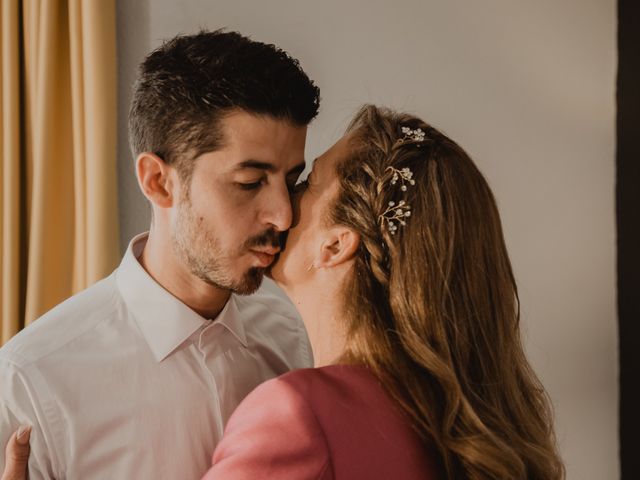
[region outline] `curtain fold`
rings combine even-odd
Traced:
[[[108,274],[116,266],[119,254],[117,213],[115,0],[2,0],[2,234],[2,343],[53,306]]]
[[[1,12],[1,38],[2,46],[0,55],[2,59],[2,97],[0,101],[2,109],[0,142],[2,146],[1,185],[2,192],[0,196],[2,219],[1,223],[2,235],[2,245],[0,263],[2,270],[1,308],[2,316],[2,337],[3,341],[11,337],[21,328],[23,307],[22,302],[23,296],[20,288],[16,288],[21,284],[20,272],[22,251],[21,238],[22,211],[20,199],[22,185],[21,176],[21,163],[22,155],[20,127],[22,120],[20,101],[22,89],[20,79],[20,14],[18,0],[10,1],[3,0]]]

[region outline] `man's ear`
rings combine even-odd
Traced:
[[[347,227],[341,226],[337,226],[329,229],[320,247],[320,251],[314,265],[317,268],[328,268],[340,265],[353,259],[358,249],[360,242],[360,235]]]
[[[176,180],[174,170],[155,154],[147,152],[143,152],[136,158],[136,174],[141,191],[150,202],[162,208],[168,208],[172,206],[176,195]]]

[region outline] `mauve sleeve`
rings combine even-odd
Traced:
[[[224,434],[213,455],[213,465],[202,480],[253,480],[261,478],[291,480],[289,479],[329,480],[333,479],[331,460],[325,436],[312,410],[302,394],[291,385],[276,378],[266,382],[255,389],[239,406],[228,421]]]

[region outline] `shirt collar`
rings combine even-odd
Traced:
[[[209,322],[167,291],[152,278],[140,264],[138,259],[146,243],[148,233],[143,233],[132,239],[116,273],[116,283],[124,301],[139,327],[156,360],[160,362],[169,355],[195,332]],[[229,300],[215,320],[223,325],[246,347],[246,336],[234,295],[231,295]]]
[[[245,347],[248,345],[244,326],[238,304],[234,294],[232,294],[225,306],[215,319],[213,323],[219,323],[232,333],[241,344]]]

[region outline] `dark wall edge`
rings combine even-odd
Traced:
[[[639,435],[640,429],[640,3],[636,0],[618,0],[618,53],[617,112],[616,188],[618,302],[620,369],[620,435],[621,479],[626,480],[637,479],[640,471]]]

